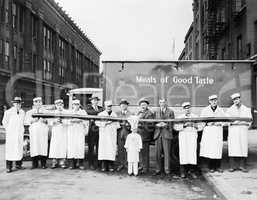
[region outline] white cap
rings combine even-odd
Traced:
[[[57,101],[56,99],[54,103],[57,104],[63,103],[63,100],[61,99],[57,99]]]
[[[231,99],[234,100],[232,99],[239,98],[240,97],[240,93],[235,93],[231,95]]]
[[[218,99],[218,96],[216,95],[212,95],[208,97],[209,100]]]
[[[105,106],[112,106],[112,101],[110,100],[106,100],[104,103]]]
[[[80,100],[76,99],[72,101],[72,104],[80,104]]]
[[[184,108],[188,106],[191,106],[191,103],[189,102],[186,102],[182,103],[182,105],[183,109]]]
[[[34,100],[32,101],[42,101],[42,97],[36,97],[32,99]]]

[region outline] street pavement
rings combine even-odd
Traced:
[[[206,179],[214,188],[218,194],[222,195],[225,199],[232,200],[257,200],[257,130],[251,130],[248,135],[249,147],[249,155],[247,161],[247,166],[249,170],[248,174],[240,171],[236,171],[232,173],[228,171],[229,167],[228,158],[228,153],[227,142],[224,143],[223,154],[222,167],[225,171],[222,173],[205,173],[203,174]]]
[[[221,199],[206,182],[203,177],[196,179],[175,179],[170,177],[146,175],[141,175],[137,177],[132,177],[127,175],[126,171],[111,173],[101,173],[100,171],[88,170],[50,169],[40,169],[30,170],[31,162],[26,160],[23,164],[26,169],[13,172],[9,174],[5,172],[4,149],[4,145],[0,145],[0,200],[7,200],[11,199],[24,200],[41,200],[62,199],[66,200],[75,199],[88,199],[101,200],[105,199],[112,200],[145,200],[143,199],[152,200],[160,199],[163,200],[194,200],[198,199],[203,200]]]

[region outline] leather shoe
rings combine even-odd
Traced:
[[[121,165],[119,166],[118,166],[117,170],[118,172],[122,170],[124,167],[125,166]]]
[[[114,168],[109,168],[110,173],[111,172],[114,172]]]
[[[214,169],[210,169],[209,171],[210,173],[214,173],[216,171]]]
[[[180,176],[181,178],[185,178],[185,176],[186,178],[185,173],[181,173]]]
[[[79,166],[80,171],[81,170],[85,170],[85,167],[83,166]]]
[[[47,169],[47,166],[44,165],[40,168],[44,169]]]
[[[220,173],[223,173],[223,170],[221,168],[217,168],[216,171]]]
[[[15,168],[18,170],[21,170],[26,169],[22,166],[16,166]]]
[[[12,169],[8,169],[7,168],[6,173],[11,173],[12,171]]]
[[[247,169],[243,167],[239,167],[239,170],[245,173],[248,173],[248,170]]]
[[[161,174],[161,171],[155,171],[153,175],[156,176]]]
[[[228,172],[229,171],[230,172],[234,172],[236,170],[233,168],[229,168]]]
[[[101,171],[104,172],[107,170],[105,168],[101,168]]]

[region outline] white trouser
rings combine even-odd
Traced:
[[[138,162],[128,162],[128,174],[132,174],[132,171],[134,175],[138,175]]]

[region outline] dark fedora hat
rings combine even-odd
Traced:
[[[145,103],[149,105],[150,104],[148,100],[145,98],[141,98],[143,99],[140,99],[138,104],[140,105],[141,103]]]
[[[98,102],[100,100],[98,96],[94,95],[93,95],[88,99],[91,100],[96,99]]]
[[[119,105],[124,104],[129,105],[129,102],[125,99],[121,99]]]
[[[23,103],[21,97],[14,97],[14,99],[10,102],[15,103]]]

